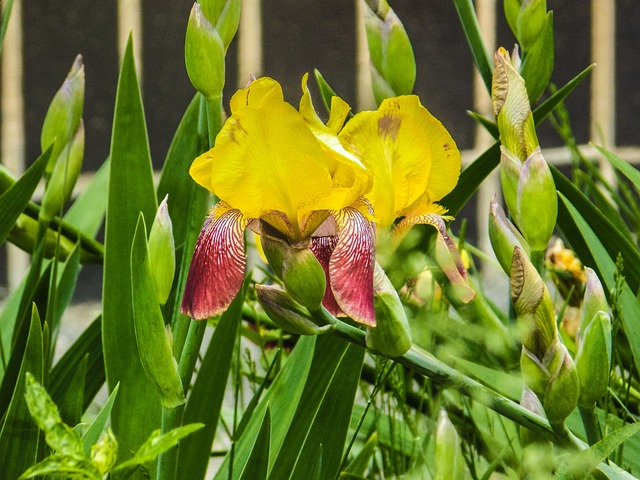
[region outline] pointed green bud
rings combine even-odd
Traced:
[[[35,246],[38,229],[38,221],[25,214],[20,214],[9,234],[8,238],[12,243],[28,253],[33,252]],[[47,229],[45,236],[44,254],[45,258],[51,258],[57,253],[59,261],[65,260],[75,247],[75,243],[67,237],[60,235],[52,229]],[[81,256],[81,261],[88,260],[84,257]]]
[[[501,266],[507,275],[511,275],[511,268],[514,248],[518,246],[528,254],[529,248],[525,240],[515,226],[510,222],[501,206],[498,203],[496,194],[490,204],[489,226],[488,230],[491,243],[494,252]]]
[[[364,11],[366,32],[371,62],[372,84],[376,101],[379,105],[386,98],[412,93],[416,76],[415,58],[410,41],[402,23],[386,0],[366,0]]]
[[[51,102],[44,120],[41,135],[41,148],[44,152],[51,144],[55,142],[47,169],[47,174],[51,173],[60,154],[79,128],[83,110],[85,87],[85,73],[81,55],[78,54],[65,80]]]
[[[79,125],[70,142],[66,144],[60,153],[46,186],[39,215],[44,220],[48,221],[52,220],[54,216],[61,215],[63,208],[70,198],[82,168],[85,142],[85,133],[83,121],[81,119]]]
[[[194,3],[188,22],[185,41],[185,62],[188,76],[195,89],[208,99],[218,98],[222,95],[225,79],[225,46],[216,28],[206,17],[203,13],[199,3]]]
[[[511,298],[515,311],[518,316],[518,324],[521,331],[523,346],[539,359],[543,358],[548,349],[558,341],[558,335],[555,315],[552,298],[544,282],[527,256],[521,248],[515,247],[513,256],[510,281],[511,291]]]
[[[282,267],[282,279],[286,289],[293,299],[305,307],[310,310],[318,310],[320,306],[325,293],[326,285],[326,280],[324,270],[313,253],[308,247],[306,243],[288,246],[290,247],[284,252]]]
[[[167,203],[168,199],[168,194],[160,204],[150,231],[148,243],[150,269],[158,297],[158,301],[162,306],[166,303],[172,287],[175,271],[175,248],[171,218],[169,216]]]
[[[241,0],[202,0],[200,3],[202,11],[211,24],[214,25],[224,45],[225,51],[229,46],[235,35],[239,25],[241,8]]]
[[[376,317],[376,327],[366,327],[366,344],[369,349],[388,357],[398,357],[407,352],[411,346],[412,342],[410,327],[403,305],[394,287],[381,267],[376,262],[374,277],[374,306]]]
[[[267,223],[261,220],[260,223],[260,243],[267,262],[272,269],[274,273],[278,278],[282,278],[282,266],[285,253],[289,248],[288,243],[278,235],[282,235]]]
[[[286,291],[275,285],[264,285],[256,284],[255,289],[259,301],[268,317],[277,325],[284,330],[291,333],[299,335],[316,335],[328,332],[334,328],[330,323],[319,325],[308,310],[290,297]]]
[[[545,251],[556,225],[558,209],[556,187],[550,169],[542,155],[540,148],[536,149],[527,159],[521,168],[516,197],[517,205],[516,222],[532,251]]]
[[[539,144],[535,130],[535,125],[524,80],[514,66],[508,53],[504,48],[499,48],[494,57],[494,72],[492,82],[492,100],[494,115],[496,116],[502,144],[518,158],[523,162]]]
[[[436,426],[435,445],[435,463],[434,467],[435,472],[434,479],[439,480],[454,480],[467,478],[467,473],[465,467],[466,463],[463,456],[460,443],[460,438],[453,424],[449,419],[446,413],[445,409],[441,409],[438,418]]]
[[[592,320],[599,311],[608,312],[609,308],[602,285],[597,275],[593,269],[586,267],[585,272],[587,280],[583,300],[581,316],[581,329],[586,329],[587,324]]]
[[[602,311],[598,311],[584,329],[581,327],[578,351],[575,359],[577,372],[580,383],[580,394],[578,404],[582,407],[589,408],[606,393],[608,386],[611,366],[612,344],[610,315]]]
[[[547,368],[540,359],[525,347],[523,345],[522,349],[520,361],[521,374],[524,382],[527,387],[536,394],[539,398],[543,398],[550,376],[549,372]]]
[[[177,362],[173,355],[171,340],[166,328],[151,270],[144,218],[141,212],[137,223],[134,235],[130,258],[132,299],[134,318],[134,327],[138,352],[143,369],[160,396],[162,405],[167,408],[174,408],[185,403],[184,388],[179,374]]]
[[[547,418],[551,425],[561,424],[577,405],[580,388],[579,381],[575,365],[565,346],[558,342],[553,361],[549,365],[550,376],[548,385],[543,397],[542,402]]]
[[[101,436],[98,442],[91,447],[91,453],[90,457],[91,461],[103,476],[110,472],[115,465],[117,458],[118,444],[111,428],[108,428]]]
[[[501,186],[507,209],[513,218],[517,215],[517,197],[518,185],[522,163],[520,159],[512,152],[503,146],[501,146],[500,172]]]

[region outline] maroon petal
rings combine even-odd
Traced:
[[[188,274],[183,300],[181,306],[181,313],[197,320],[205,319],[223,312],[227,308],[241,288],[245,273],[246,260],[244,244],[244,231],[247,221],[238,210],[229,210],[216,218],[212,216],[208,217],[198,238]]]
[[[309,247],[323,268],[327,282],[322,304],[333,316],[346,316],[340,308],[334,297],[331,286],[331,278],[329,272],[329,264],[331,256],[338,242],[338,236],[324,236],[320,237],[312,237],[311,242]]]
[[[347,207],[334,214],[339,231],[338,242],[331,256],[329,264],[329,277],[331,281],[331,286],[335,299],[342,310],[356,321],[372,327],[376,325],[373,294],[373,278],[375,263],[374,231],[372,225],[358,209],[351,207]]]

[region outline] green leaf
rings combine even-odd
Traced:
[[[267,476],[269,459],[271,420],[270,410],[267,408],[262,424],[249,458],[240,478],[243,480],[266,480]]]
[[[155,430],[144,443],[139,448],[134,457],[121,464],[113,470],[113,474],[121,474],[138,466],[144,465],[153,461],[161,454],[177,445],[182,439],[202,428],[204,424],[189,424],[169,431],[163,435],[160,430]]]
[[[60,401],[54,401],[60,411],[60,416],[66,424],[75,425],[81,423],[82,418],[84,411],[84,394],[87,375],[88,355],[86,355],[79,363],[66,387],[63,397]]]
[[[640,188],[640,172],[636,168],[613,153],[601,146],[595,145],[594,146],[601,154],[605,156],[610,163],[618,170],[631,182],[637,187],[635,188]]]
[[[588,223],[568,198],[560,193],[559,216],[559,225],[563,233],[573,248],[586,265],[594,269],[602,282],[606,292],[611,292],[615,290],[615,281],[614,276],[616,269],[615,261],[611,258],[601,241],[608,237],[612,232],[598,234],[592,229],[595,219],[590,217]],[[622,289],[619,293],[619,301],[621,309],[621,319],[635,363],[635,367],[640,370],[640,325],[637,321],[640,316],[640,306],[629,284],[625,282]],[[625,274],[630,265],[625,261]]]
[[[233,479],[238,479],[251,454],[252,449],[268,407],[271,413],[271,431],[270,464],[274,461],[276,455],[280,450],[299,403],[312,361],[316,337],[301,337],[289,357],[285,365],[273,381],[267,393],[252,414],[243,435],[236,441],[233,457],[227,453],[214,479],[221,479],[229,478],[229,461],[233,458]]]
[[[140,213],[134,236],[131,252],[131,284],[133,303],[133,314],[135,334],[138,350],[143,369],[160,396],[163,407],[168,408],[174,408],[185,403],[184,389],[178,371],[178,367],[170,346],[161,309],[159,304],[155,285],[151,274],[144,216]]]
[[[326,335],[318,338],[310,371],[305,384],[305,388],[287,435],[270,472],[270,477],[279,479],[294,478],[302,478],[316,467],[319,449],[322,445],[322,473],[324,478],[333,478],[338,474],[340,466],[356,391],[364,357],[364,349],[333,336]]]
[[[26,376],[26,400],[29,411],[38,428],[43,431],[47,443],[52,450],[61,454],[82,457],[83,453],[83,449],[80,436],[77,431],[70,427],[61,420],[57,406],[53,402],[43,386],[37,382],[33,375],[27,371]]]
[[[203,429],[185,440],[179,453],[178,462],[178,471],[182,472],[185,478],[204,478],[225,392],[238,331],[238,327],[242,317],[242,306],[246,289],[246,282],[230,306],[222,315],[215,330],[193,385],[185,411],[183,421],[187,423],[194,422],[200,422],[206,425]]]
[[[119,389],[119,383],[112,391],[104,405],[87,430],[82,437],[85,455],[88,456],[91,450],[91,447],[98,442],[100,436],[108,422],[113,405]]]
[[[327,113],[330,113],[331,107],[332,97],[337,96],[337,95],[331,86],[327,82],[318,69],[314,69],[314,73],[315,77],[321,97]],[[347,120],[353,117],[353,112],[348,112]]]
[[[103,289],[103,310],[102,331],[105,367],[110,392],[120,382],[120,392],[112,409],[112,428],[119,441],[120,461],[127,460],[160,424],[161,414],[159,397],[143,371],[135,338],[131,288],[130,252],[137,219],[141,211],[148,218],[153,218],[157,208],[143,108],[134,64],[132,43],[129,39],[122,64],[117,91],[111,145],[111,158],[106,226]]]
[[[44,346],[40,319],[37,309],[33,305],[26,346],[20,363],[20,367],[15,387],[9,394],[10,402],[0,430],[0,456],[2,460],[3,478],[11,479],[16,478],[36,462],[39,442],[39,431],[30,414],[24,397],[27,372],[31,372],[36,379],[42,382],[44,366],[43,354]]]
[[[55,402],[59,404],[63,401],[69,384],[72,380],[77,370],[86,357],[88,361],[84,390],[82,397],[83,401],[82,411],[85,411],[106,380],[101,338],[101,320],[99,316],[87,327],[73,344],[69,347],[50,372],[49,377],[48,389]]]
[[[90,460],[69,455],[52,455],[30,468],[19,477],[19,480],[37,477],[44,477],[63,478],[81,480],[101,480],[103,477]]]
[[[43,153],[42,153],[20,178],[20,179],[0,196],[0,243],[4,242],[6,238],[19,216],[25,209],[29,202],[37,185],[42,177],[51,153],[51,148],[49,148]]]
[[[4,8],[2,8],[1,22],[0,27],[0,52],[2,51],[2,47],[8,24],[12,10],[13,4],[13,0],[7,0],[4,5]]]
[[[602,462],[605,461],[610,454],[627,440],[640,431],[640,423],[633,423],[616,430],[589,448],[570,456],[568,461],[561,467],[556,475],[557,479],[565,479],[584,478]]]
[[[472,0],[454,0],[454,4],[456,8],[463,30],[475,62],[481,76],[489,93],[491,92],[493,71],[492,66],[492,62],[487,53],[481,33],[477,17],[474,8]]]
[[[109,157],[93,175],[90,182],[69,208],[63,218],[65,224],[73,227],[84,234],[90,237],[95,237],[103,224],[104,218],[106,212],[108,196],[107,196],[110,172],[110,160]]]

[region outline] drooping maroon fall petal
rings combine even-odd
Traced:
[[[374,231],[371,224],[360,211],[352,207],[347,207],[334,214],[339,233],[338,242],[334,249],[329,262],[329,274],[332,292],[338,305],[345,313],[356,321],[372,327],[376,326],[373,292],[373,278],[375,263]]]
[[[239,210],[229,210],[215,219],[211,216],[207,218],[197,241],[188,276],[180,312],[197,320],[206,319],[222,312],[227,308],[241,288],[245,273],[246,263],[244,241],[244,232],[247,222]]]
[[[338,236],[323,236],[321,237],[312,237],[311,242],[309,247],[316,257],[324,270],[327,282],[322,304],[333,316],[346,316],[336,301],[331,286],[331,278],[329,272],[329,264],[331,256],[338,242]]]

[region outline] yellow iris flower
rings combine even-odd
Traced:
[[[371,188],[371,176],[358,159],[344,149],[336,136],[350,108],[344,102],[338,101],[329,121],[324,126],[313,110],[305,76],[302,83],[303,95],[299,110],[285,102],[280,84],[269,78],[261,78],[235,93],[230,103],[231,114],[218,135],[214,147],[193,162],[190,173],[195,181],[215,194],[221,200],[211,212],[199,237],[189,273],[182,305],[182,312],[199,320],[223,312],[239,291],[245,273],[244,230],[248,225],[259,233],[265,231],[288,245],[322,245],[325,237],[335,238],[336,245],[324,263],[329,289],[342,311],[363,323],[375,324],[372,293],[373,266],[375,257],[372,225],[366,217],[367,207],[359,198]]]
[[[453,190],[458,181],[461,168],[461,156],[454,140],[444,126],[423,106],[415,94],[385,99],[377,111],[360,112],[351,119],[339,133],[339,139],[346,149],[358,157],[373,176],[373,187],[366,196],[373,208],[375,219],[379,227],[386,228],[393,227],[394,236],[399,238],[415,224],[428,224],[434,226],[437,231],[435,256],[443,271],[451,282],[457,298],[466,303],[476,295],[468,284],[465,270],[456,246],[447,233],[444,220],[450,218],[446,216],[446,209],[436,203]]]

